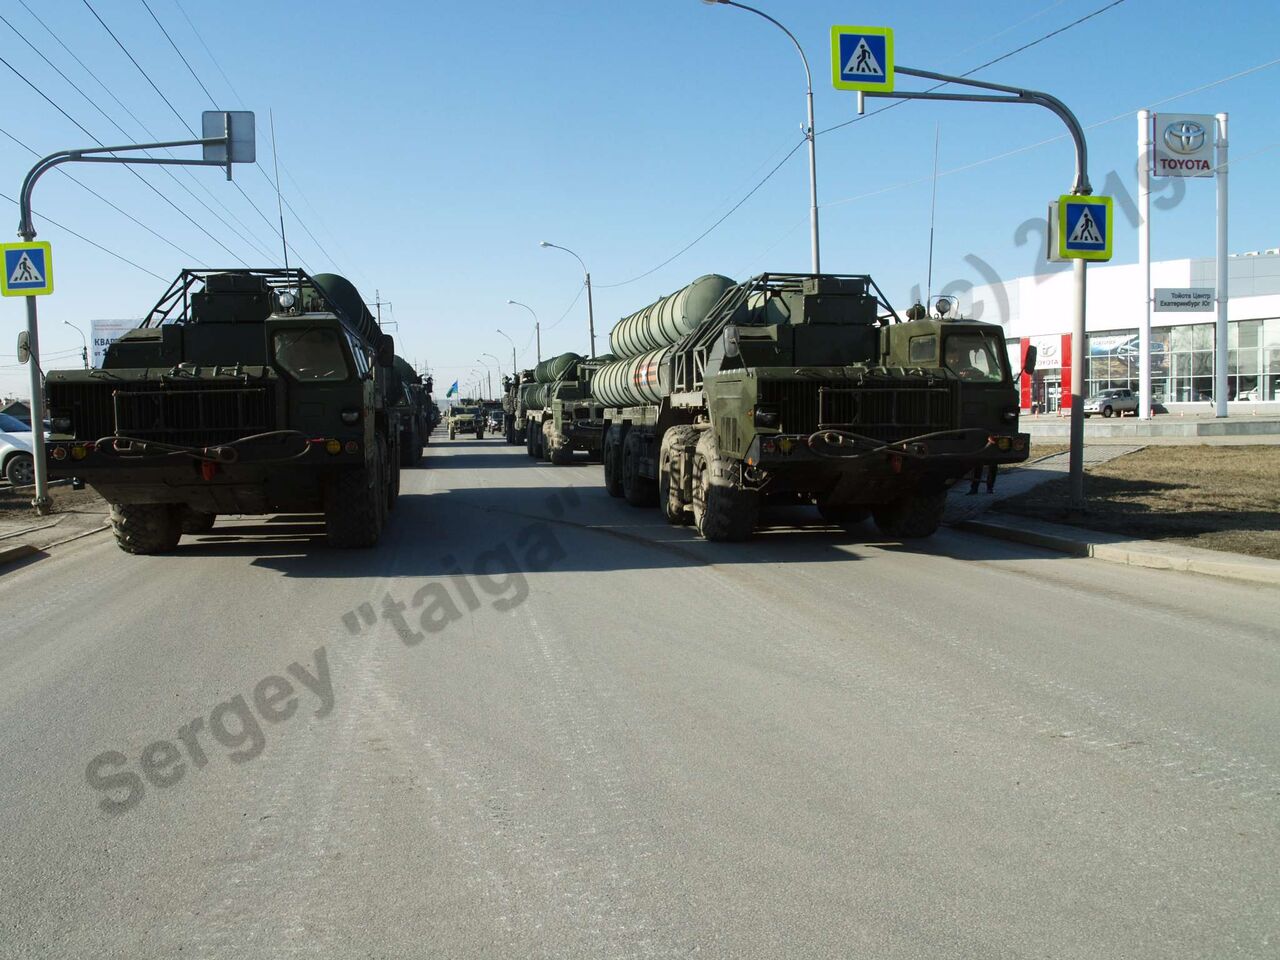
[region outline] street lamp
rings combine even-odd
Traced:
[[[541,362],[540,349],[540,325],[536,313],[527,305],[509,298],[506,302],[510,305],[518,305],[529,311],[533,315],[535,322],[536,356],[537,362]]]
[[[518,382],[519,376],[517,369],[516,351],[514,343],[509,336],[499,329],[496,332],[506,338],[511,346],[512,354],[513,372],[513,376]]]
[[[69,326],[81,336],[82,342],[82,355],[83,365],[85,369],[89,369],[89,355],[87,347],[87,340],[82,330],[77,326],[64,319],[63,324]]]
[[[785,33],[801,56],[806,76],[807,97],[807,127],[805,134],[808,144],[810,188],[811,251],[812,269],[815,274],[820,272],[819,235],[816,177],[816,131],[815,127],[811,73],[807,59],[801,46],[791,32],[773,17],[751,6],[731,0],[702,0],[709,5],[728,5],[749,11],[769,21]]]
[[[570,254],[575,257],[583,268],[585,276],[585,283],[588,300],[590,351],[592,359],[596,358],[593,310],[590,274],[581,258],[575,253],[567,248],[544,240],[539,242],[541,247],[559,249]]]
[[[485,360],[478,358],[477,361],[483,364],[488,383],[488,395],[487,399],[494,399],[496,395],[493,392],[492,375],[492,371]],[[492,357],[497,365],[500,373],[500,362],[496,357]],[[485,353],[481,357],[491,357],[493,355]]]

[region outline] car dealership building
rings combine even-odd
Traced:
[[[956,297],[959,316],[1003,324],[1013,369],[1018,370],[1030,344],[1038,349],[1037,371],[1022,383],[1023,410],[1050,413],[1069,409],[1074,370],[1070,367],[1074,293],[1070,263],[1047,272],[993,285],[979,286]],[[1151,350],[1152,397],[1158,411],[1211,413],[1215,351],[1215,314],[1212,301],[1217,269],[1213,258],[1152,262],[1152,286],[1162,308],[1152,313]],[[1231,255],[1228,260],[1228,396],[1231,414],[1280,411],[1280,250],[1276,249]],[[1142,275],[1137,264],[1089,266],[1087,291],[1085,396],[1113,387],[1139,390],[1138,342],[1143,313]]]

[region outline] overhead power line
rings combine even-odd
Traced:
[[[141,176],[133,166],[125,166],[128,171],[198,229],[235,259],[241,260],[234,252],[182,209],[147,179]],[[68,120],[99,146],[104,146],[103,142],[91,133],[65,110],[20,72],[1,55],[0,61],[13,73]]]
[[[610,284],[595,284],[599,288],[608,288],[624,286],[650,275],[678,258],[716,229],[770,180],[806,141],[802,138],[775,167],[726,213],[690,243],[655,267],[627,280]],[[1080,25],[1126,2],[1126,0],[1112,0],[1109,3],[1059,28],[975,67],[958,76],[967,77],[1027,50]],[[910,101],[898,100],[878,109],[817,132],[815,136],[823,135],[883,113]],[[927,90],[935,90],[947,84],[940,83]]]
[[[208,266],[203,261],[144,223],[78,179],[63,167],[57,167],[57,171],[119,213],[180,253],[192,263],[199,266]],[[0,134],[11,140],[37,158],[41,156],[37,151],[8,131],[0,127]]]
[[[140,0],[174,51],[216,110],[222,109],[213,95],[201,79],[185,55],[156,15],[147,0]],[[337,267],[336,261],[317,239],[279,189],[278,176],[274,182],[259,162],[255,160],[255,165],[276,191],[277,197],[289,210],[298,224],[328,261]],[[283,227],[280,232],[281,238],[285,237]]]
[[[152,142],[165,139],[156,135],[115,93],[66,43],[31,7],[26,0],[17,0],[27,12],[80,68],[97,84]],[[250,243],[257,250],[262,250],[256,245],[259,238],[249,226],[216,194],[210,189],[205,180],[197,176],[190,167],[182,166],[179,171],[216,204],[249,235],[254,238]],[[107,116],[100,106],[77,87],[78,91],[87,99],[118,129],[123,129],[114,120]],[[163,167],[166,173],[191,194],[191,189],[178,180],[170,167]],[[164,152],[171,157],[177,156],[167,148]],[[59,71],[67,82],[72,82]]]
[[[56,65],[6,18],[0,13],[0,21],[7,26],[38,56],[84,99],[92,106],[126,139],[132,139],[132,135],[127,131],[113,118],[91,97]],[[197,203],[212,215],[240,240],[261,253],[263,252],[251,238],[245,236],[214,210],[182,181],[176,175],[171,167],[163,166],[159,168],[167,175]],[[150,151],[142,151],[146,157],[155,157]],[[172,156],[172,151],[166,151]]]
[[[167,279],[132,260],[105,246],[42,214],[38,214],[41,219],[109,255],[161,281]],[[0,192],[0,197],[18,206],[18,200]]]
[[[170,100],[152,79],[145,69],[93,7],[89,0],[81,0],[86,7],[147,82],[190,134],[193,139],[199,136]],[[233,186],[255,210],[274,234],[276,232],[270,221],[238,182],[233,181]],[[298,259],[309,272],[310,268],[299,253]]]

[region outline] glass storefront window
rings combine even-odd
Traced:
[[[1211,322],[1152,329],[1151,336],[1151,369],[1153,402],[1158,403],[1178,402],[1182,403],[1207,402],[1213,398],[1215,324]],[[1280,318],[1232,322],[1228,329],[1228,398],[1232,400],[1280,401]],[[1118,330],[1090,334],[1087,341],[1088,364],[1087,391],[1091,397],[1106,389],[1139,389],[1138,331]]]

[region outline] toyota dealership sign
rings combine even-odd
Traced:
[[[1153,129],[1152,174],[1161,177],[1210,177],[1214,176],[1215,120],[1214,115],[1188,114],[1152,114]]]

